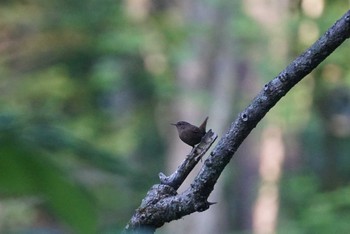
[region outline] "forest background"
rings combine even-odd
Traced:
[[[0,233],[120,233],[152,184],[160,183],[157,176],[160,171],[170,175],[191,149],[179,140],[172,124],[182,119],[198,125],[209,115],[208,126],[222,137],[230,123],[268,81],[274,77],[294,58],[309,46],[349,8],[350,2],[342,0],[290,0],[278,1],[183,0],[175,1],[127,0],[44,1],[6,0],[0,4]],[[219,202],[207,211],[190,215],[162,227],[158,233],[344,233],[350,230],[350,89],[350,48],[348,40],[276,105],[243,143],[218,183],[209,201]]]

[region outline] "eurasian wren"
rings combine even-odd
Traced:
[[[180,121],[175,124],[171,124],[175,126],[176,126],[177,130],[178,130],[179,138],[185,143],[193,147],[200,142],[202,138],[206,133],[206,126],[208,118],[207,116],[206,118],[202,124],[198,127],[184,121]]]

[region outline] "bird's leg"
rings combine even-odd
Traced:
[[[193,146],[190,153],[186,156],[188,157],[191,156],[194,152],[195,146]]]
[[[197,146],[193,146],[191,151],[187,156],[187,157],[196,156],[194,157],[198,156],[201,154],[198,152],[196,147],[198,146],[197,144]],[[195,161],[199,161],[197,160],[199,159],[195,158]],[[202,158],[200,158],[201,163],[202,162]]]

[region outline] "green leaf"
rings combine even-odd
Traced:
[[[88,193],[70,179],[63,171],[58,169],[56,165],[52,162],[46,154],[32,149],[10,137],[6,139],[2,138],[0,149],[0,193],[7,195],[38,195],[44,198],[57,216],[70,225],[74,229],[76,233],[95,233],[97,222],[97,216],[94,203]]]

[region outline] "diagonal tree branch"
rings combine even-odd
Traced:
[[[332,26],[327,31],[322,37],[284,69],[280,74],[264,86],[264,87],[245,110],[241,112],[226,134],[221,139],[204,163],[200,171],[189,188],[181,194],[177,194],[178,183],[173,187],[165,183],[153,186],[147,194],[126,227],[124,232],[139,233],[152,233],[166,222],[178,219],[197,211],[200,212],[208,209],[212,203],[208,202],[207,199],[214,188],[215,183],[226,166],[229,162],[240,145],[243,141],[272,107],[295,85],[315,68],[350,36],[350,10]]]

